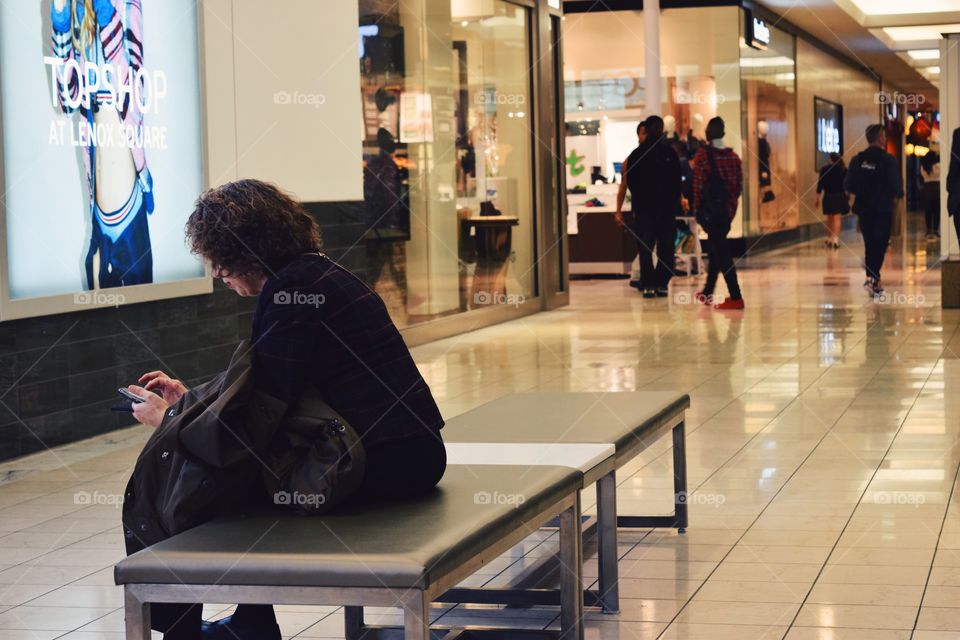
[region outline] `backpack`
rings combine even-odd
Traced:
[[[729,220],[728,206],[729,196],[727,186],[717,168],[714,158],[714,150],[708,146],[706,152],[709,164],[709,173],[702,189],[700,208],[697,212],[697,222],[709,234],[712,230],[727,224]]]
[[[858,214],[866,213],[877,210],[883,188],[883,169],[882,158],[880,154],[864,151],[857,155],[854,161],[855,170],[853,184],[855,199],[853,207],[853,211]]]

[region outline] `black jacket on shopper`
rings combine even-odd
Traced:
[[[844,183],[844,190],[855,195],[853,211],[858,214],[867,214],[876,213],[889,214],[894,211],[894,199],[904,197],[903,183],[896,158],[879,147],[871,146],[856,155],[851,162]]]
[[[960,215],[960,160],[958,160],[958,154],[960,154],[960,126],[953,131],[951,149],[951,154],[946,182],[946,187],[948,194],[947,205],[948,215],[953,216]]]
[[[627,157],[626,181],[631,193],[632,212],[641,215],[675,215],[682,187],[682,171],[679,158],[666,139],[660,140],[648,139]]]

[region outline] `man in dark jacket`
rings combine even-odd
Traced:
[[[865,135],[869,146],[852,160],[844,184],[845,191],[855,194],[853,211],[858,215],[865,246],[865,261],[866,279],[863,287],[876,298],[884,293],[880,281],[880,273],[890,238],[895,200],[904,196],[903,185],[899,167],[895,158],[885,151],[886,137],[882,125],[875,124],[867,127]]]
[[[950,149],[950,159],[948,173],[946,180],[946,187],[948,194],[947,205],[948,215],[952,217],[954,226],[959,240],[960,238],[960,157],[960,126],[953,131],[952,142]]]
[[[680,160],[663,133],[664,127],[663,119],[658,116],[650,116],[645,122],[647,136],[645,141],[627,157],[623,169],[624,180],[631,193],[632,210],[634,215],[634,233],[638,243],[641,272],[641,289],[645,298],[668,296],[668,284],[674,270],[674,244],[676,233],[675,215],[681,197],[682,179]],[[654,246],[657,254],[657,265],[654,269],[653,258]]]

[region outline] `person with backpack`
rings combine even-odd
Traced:
[[[679,158],[664,134],[664,120],[654,114],[645,120],[646,140],[627,157],[623,167],[624,181],[631,194],[631,203],[634,216],[634,232],[637,240],[640,265],[641,290],[644,298],[663,297],[668,296],[668,285],[674,270],[674,245],[676,234],[675,212],[681,205],[682,174]],[[621,224],[620,201],[618,197],[617,221]],[[657,256],[656,268],[653,263],[654,249]]]
[[[745,308],[728,239],[731,223],[736,214],[738,200],[742,192],[742,165],[737,153],[724,145],[725,124],[721,117],[714,117],[708,123],[706,130],[708,144],[698,149],[694,159],[694,209],[697,213],[698,222],[708,235],[708,273],[704,288],[696,294],[696,300],[703,304],[711,304],[718,276],[722,272],[727,285],[729,297],[714,307],[719,310],[740,310]]]
[[[845,190],[855,196],[853,210],[858,216],[865,246],[865,262],[866,279],[863,286],[872,297],[880,297],[884,291],[880,282],[880,273],[891,234],[895,200],[904,196],[903,184],[897,160],[885,151],[886,137],[882,124],[874,124],[867,127],[865,135],[869,146],[852,160],[844,183]]]

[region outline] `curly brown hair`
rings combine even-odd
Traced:
[[[320,251],[321,243],[318,225],[297,200],[274,185],[256,179],[243,179],[207,190],[198,199],[185,227],[188,245],[193,253],[201,256],[220,268],[236,274],[268,275],[274,273],[302,254]]]

